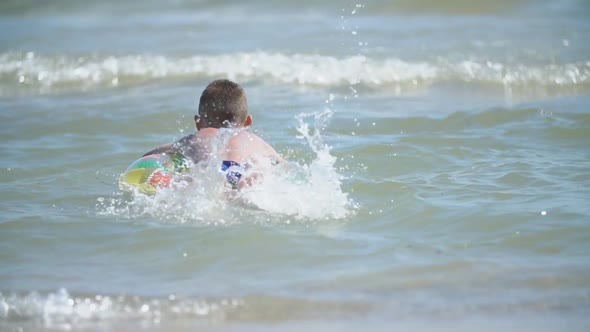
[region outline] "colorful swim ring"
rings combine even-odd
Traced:
[[[151,195],[156,193],[158,189],[170,187],[173,181],[175,175],[188,172],[190,165],[188,160],[181,155],[154,154],[140,158],[131,164],[124,173],[120,176],[119,183],[120,190],[131,192],[136,190],[141,193]]]

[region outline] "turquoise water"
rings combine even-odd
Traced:
[[[179,0],[170,2],[58,1],[48,4],[31,1],[5,1],[0,4],[0,214],[0,331],[140,331],[377,330],[587,331],[590,327],[590,110],[590,7],[586,1],[499,1],[473,4],[469,1],[369,1],[319,5],[312,1],[224,2]],[[149,149],[191,133],[200,92],[211,80],[222,77],[234,79],[246,88],[256,131],[291,162],[268,177],[263,185],[240,193],[237,200],[229,200],[216,181],[195,176],[194,185],[148,197],[121,194],[116,181],[127,166]]]

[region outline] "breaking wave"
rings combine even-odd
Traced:
[[[590,92],[590,61],[560,64],[552,63],[531,65],[523,63],[505,63],[488,60],[471,60],[453,61],[443,58],[419,62],[409,62],[394,57],[381,59],[363,56],[337,57],[322,55],[287,54],[259,52],[216,55],[199,55],[184,57],[145,54],[116,56],[89,55],[79,56],[9,52],[0,55],[0,87],[3,95],[9,95],[25,91],[42,92],[78,90],[132,85],[155,80],[177,80],[223,76],[240,81],[259,80],[306,86],[335,87],[357,84],[374,89],[393,89],[398,94],[426,88],[434,84],[443,82],[472,83],[520,89],[543,88],[566,92]]]
[[[29,327],[66,331],[82,328],[91,324],[103,323],[109,325],[125,323],[132,324],[140,324],[147,327],[159,325],[163,321],[177,319],[198,318],[208,320],[223,320],[228,313],[244,305],[244,301],[238,298],[220,299],[209,299],[182,298],[172,294],[166,297],[154,298],[128,295],[95,295],[87,296],[70,294],[66,289],[62,288],[55,292],[44,294],[33,292],[26,294],[0,294],[0,327],[8,328],[10,324],[21,325],[25,322]]]

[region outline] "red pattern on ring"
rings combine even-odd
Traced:
[[[152,175],[150,179],[150,184],[155,187],[169,187],[173,177],[170,174],[157,171],[152,174]]]

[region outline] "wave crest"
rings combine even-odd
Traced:
[[[528,65],[503,63],[485,60],[466,60],[457,62],[442,58],[419,62],[407,62],[397,58],[377,59],[363,56],[337,57],[322,55],[287,54],[258,52],[215,55],[199,55],[187,57],[174,57],[161,55],[87,56],[76,57],[60,55],[54,56],[12,52],[0,54],[0,85],[4,91],[18,92],[23,89],[46,91],[87,89],[136,84],[152,80],[172,80],[222,76],[241,81],[256,80],[269,80],[286,84],[326,87],[335,87],[353,85],[362,85],[375,89],[389,89],[393,86],[397,94],[429,87],[434,83],[448,82],[486,84],[525,89],[541,88],[590,90],[590,61],[565,64]]]

